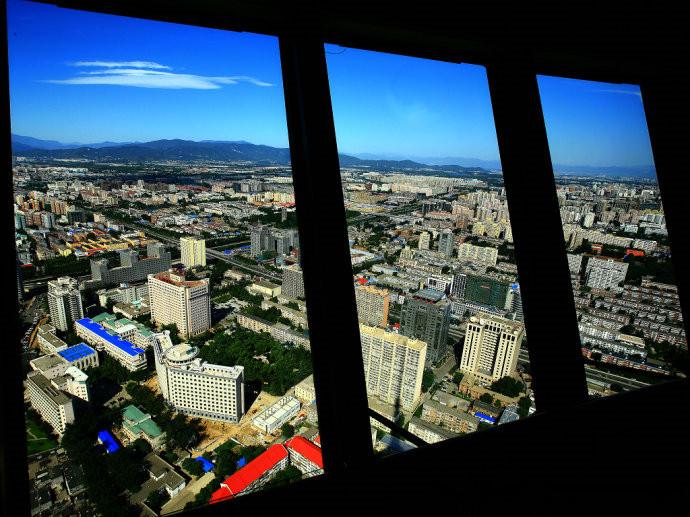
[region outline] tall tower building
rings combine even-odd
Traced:
[[[206,248],[204,239],[197,237],[180,237],[181,259],[183,265],[187,268],[206,265]]]
[[[305,294],[304,288],[303,273],[302,269],[296,264],[283,269],[283,280],[281,292],[284,295],[293,298],[304,298]]]
[[[441,232],[439,239],[438,247],[438,251],[447,257],[452,257],[453,253],[454,245],[454,235],[451,230],[446,229]]]
[[[380,289],[373,286],[358,286],[355,290],[357,310],[359,323],[374,327],[380,327],[384,328],[387,326],[390,301],[390,296],[388,291],[384,289]]]
[[[426,353],[426,363],[430,365],[438,361],[446,354],[448,333],[450,322],[450,315],[451,305],[443,293],[432,289],[423,289],[406,297],[401,312],[401,326],[400,331],[403,335],[422,340],[427,344]]]
[[[209,291],[209,279],[191,281],[185,280],[184,275],[171,271],[149,275],[148,280],[151,314],[151,322],[163,325],[176,324],[180,334],[184,339],[203,333],[211,327],[211,315]]]
[[[48,302],[52,324],[57,328],[63,331],[69,331],[74,321],[84,317],[81,297],[76,280],[70,277],[61,277],[48,283]]]
[[[524,334],[524,327],[522,323],[495,316],[482,313],[470,318],[467,327],[460,365],[460,370],[473,375],[487,382],[492,382],[515,373],[521,344]]]
[[[426,343],[377,328],[364,325],[360,325],[360,332],[366,383],[368,394],[376,396],[386,403],[398,406],[406,410],[412,410],[421,395],[422,379],[425,365]]]
[[[423,250],[429,250],[430,248],[430,234],[427,232],[422,232],[420,235],[418,243],[418,249]]]

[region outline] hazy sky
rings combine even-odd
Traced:
[[[284,147],[288,144],[278,45],[277,38],[246,33],[236,33],[67,10],[18,0],[8,0],[8,14],[12,131],[18,134],[63,142],[142,141],[166,138],[201,140],[246,140],[253,143]],[[349,153],[391,154],[415,157],[468,157],[497,161],[498,149],[485,69],[481,66],[452,64],[326,45],[327,57],[339,151]],[[540,77],[539,81],[552,156],[555,163],[590,165],[649,165],[653,161],[638,87]]]

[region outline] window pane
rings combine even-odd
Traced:
[[[687,363],[687,343],[671,261],[671,251],[639,86],[634,85],[612,84],[543,76],[538,79],[554,171],[577,311],[588,386],[591,395],[600,396],[633,389],[675,378]]]
[[[485,70],[480,66],[451,64],[327,45],[326,50],[346,209],[364,365],[370,407],[430,444],[529,415],[533,408],[521,302],[512,236]],[[387,427],[372,420],[372,439],[378,452],[396,452],[411,447]]]
[[[32,506],[56,513],[139,515],[145,506],[168,513],[321,473],[322,463],[291,174],[277,38],[86,13],[30,3],[8,3],[17,252],[26,375],[26,415]]]

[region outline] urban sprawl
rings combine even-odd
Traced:
[[[26,420],[32,515],[62,511],[106,515],[158,515],[219,501],[323,472],[295,199],[289,167],[187,162],[119,164],[14,158],[17,276],[24,334]],[[341,170],[366,385],[371,408],[429,444],[523,418],[535,411],[521,294],[507,200],[500,173],[483,171],[458,175],[353,168]],[[558,176],[556,182],[590,396],[601,396],[645,386],[676,376],[687,349],[658,186],[649,180]],[[372,442],[378,455],[414,448],[389,427],[372,418]],[[312,274],[329,275],[327,264]]]

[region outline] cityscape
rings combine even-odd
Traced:
[[[73,144],[82,129],[72,127],[65,136],[38,131],[28,136],[12,135],[16,272],[22,329],[27,445],[32,515],[164,515],[237,497],[324,473],[305,289],[289,149],[273,141],[284,130],[284,111],[282,125],[263,140],[247,141],[254,133],[234,138],[143,137],[134,131]],[[403,145],[365,149],[360,138],[342,139],[357,118],[342,91],[353,84],[337,81],[349,60],[387,59],[345,51],[328,55],[335,122],[341,148],[340,169],[360,336],[362,359],[369,407],[429,445],[527,418],[536,411],[525,322],[509,207],[500,167],[482,67],[467,67],[467,89],[479,88],[477,132],[494,141],[477,145],[476,160],[447,158],[455,147],[434,150],[422,143],[401,157]],[[557,165],[555,179],[589,396],[604,397],[681,377],[687,361],[687,346],[659,188],[654,173],[611,159],[612,168]],[[269,92],[276,78],[178,74],[154,61],[92,61],[74,61],[71,66],[103,70],[69,79],[51,79],[45,88],[145,89],[154,95],[164,89],[210,90],[237,87]],[[371,418],[371,443],[377,457],[416,448],[395,429]],[[440,125],[424,107],[398,113],[414,135],[422,124]],[[555,162],[576,164],[572,156],[559,157],[548,95],[544,90],[545,115]],[[22,107],[14,106],[13,130],[31,129]],[[169,74],[176,84],[127,82],[132,76],[149,78]],[[325,263],[318,275],[330,274]]]

